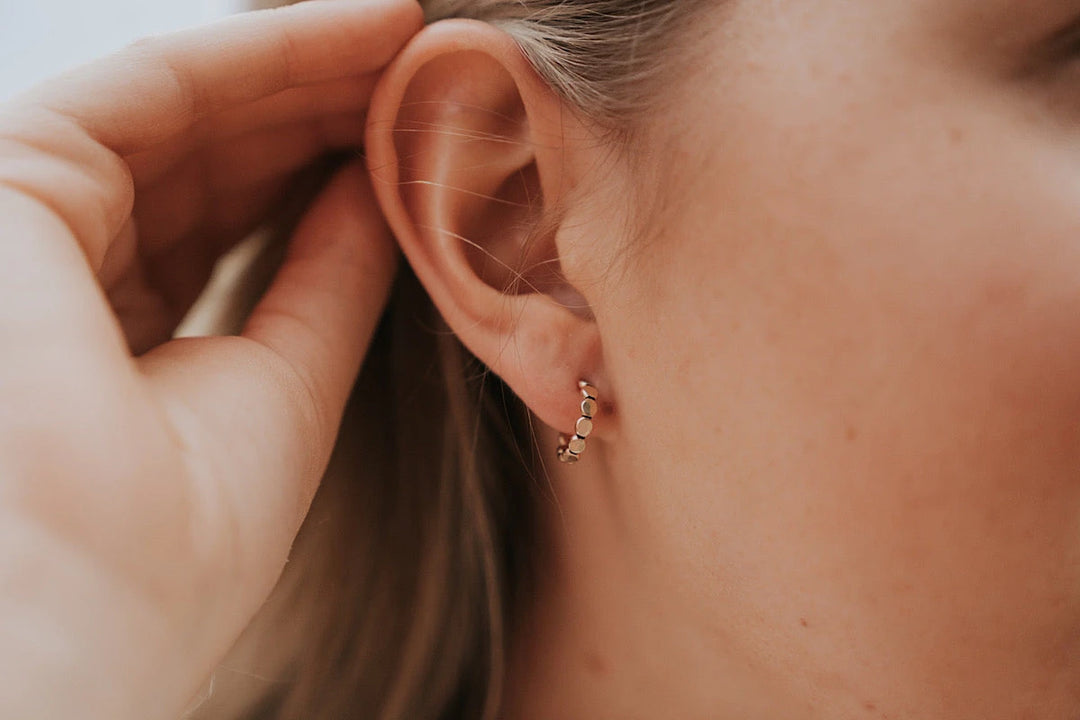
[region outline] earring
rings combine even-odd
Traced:
[[[565,463],[574,463],[578,462],[586,444],[585,440],[593,432],[593,419],[598,410],[597,389],[582,379],[578,384],[583,397],[581,405],[581,417],[576,421],[575,434],[569,439],[564,435],[559,435],[559,447],[556,452],[559,460]]]

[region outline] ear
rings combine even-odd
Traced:
[[[581,292],[568,281],[572,247],[581,241],[561,222],[581,173],[590,133],[538,75],[509,36],[491,25],[472,20],[451,20],[434,23],[419,33],[383,74],[369,109],[366,149],[378,200],[407,258],[447,323],[472,353],[503,379],[543,423],[564,431],[572,429],[580,413],[579,379],[588,379],[605,397],[601,344],[596,322]],[[603,431],[603,402],[596,433]]]

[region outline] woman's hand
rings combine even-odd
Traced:
[[[175,718],[271,591],[329,457],[343,408],[392,280],[397,255],[359,166],[346,169],[324,191],[294,236],[285,265],[239,337],[168,340],[220,254],[268,215],[295,171],[329,148],[359,145],[368,93],[377,73],[423,22],[415,0],[313,0],[290,8],[246,14],[206,28],[155,38],[60,78],[0,109],[0,718]]]

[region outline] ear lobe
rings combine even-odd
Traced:
[[[563,102],[539,79],[510,36],[489,25],[467,19],[438,22],[419,33],[384,73],[370,106],[366,146],[369,165],[379,202],[409,262],[448,324],[475,355],[501,377],[544,423],[558,429],[572,428],[580,406],[578,379],[600,383],[602,355],[597,327],[582,296],[562,275],[557,228],[551,221],[574,181]]]

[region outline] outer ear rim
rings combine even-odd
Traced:
[[[451,326],[458,322],[474,326],[467,346],[514,389],[541,421],[555,429],[571,429],[580,413],[579,380],[586,377],[594,384],[604,384],[599,333],[593,319],[581,319],[549,298],[507,295],[480,280],[461,288],[449,283],[421,239],[400,190],[401,170],[393,132],[411,82],[426,65],[452,52],[481,52],[488,55],[507,72],[517,87],[530,124],[529,139],[539,148],[559,148],[564,139],[563,102],[534,69],[512,37],[488,23],[467,19],[450,19],[431,24],[414,37],[384,71],[372,95],[368,113],[365,148],[376,197],[411,266]],[[561,173],[541,173],[541,187],[547,204],[560,202],[567,187]],[[513,337],[536,350],[524,364],[512,351],[505,354],[508,339]],[[462,307],[500,308],[497,316],[471,317]],[[594,437],[602,438],[605,422],[599,417]],[[513,329],[520,324],[525,332]]]

